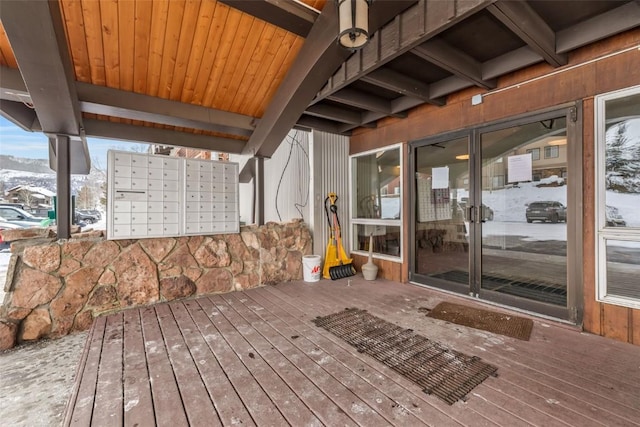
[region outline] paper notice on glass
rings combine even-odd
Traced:
[[[443,189],[449,187],[449,167],[441,167],[437,168],[432,168],[432,189]]]
[[[532,157],[531,153],[526,153],[528,154],[509,156],[508,159],[508,183],[515,183],[525,181],[532,181]]]

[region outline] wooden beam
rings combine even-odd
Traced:
[[[342,133],[341,129],[344,124],[333,121],[327,120],[321,118],[305,115],[304,115],[298,120],[297,125],[300,126],[305,127],[308,129],[315,129],[335,134],[340,134]],[[352,125],[357,127],[360,125]]]
[[[564,65],[568,62],[567,55],[556,53],[556,37],[554,32],[540,16],[532,9],[530,5],[523,1],[506,1],[500,0],[486,8],[490,13],[520,38],[537,53],[541,55],[545,61],[555,67]]]
[[[407,113],[392,113],[391,102],[381,97],[357,90],[348,88],[346,88],[327,97],[326,99],[372,112],[382,113],[385,115],[392,116],[398,118],[405,118]]]
[[[301,2],[290,0],[217,0],[220,2],[271,24],[298,35],[306,38],[319,14],[319,12]]]
[[[102,120],[86,119],[84,124],[87,136],[110,139],[157,144],[224,152],[228,153],[237,154],[241,153],[245,143],[244,141],[218,137],[199,135],[171,130],[149,127],[131,125],[122,123],[115,123]]]
[[[308,108],[304,113],[308,115],[331,120],[343,123],[360,124],[362,123],[362,117],[361,113],[331,105],[318,104]]]
[[[506,53],[496,58],[489,60],[482,64],[482,74],[485,79],[493,79],[516,70],[535,64],[544,60],[539,54],[535,52],[528,46],[524,46],[520,48]]]
[[[81,114],[74,83],[75,79],[72,65],[67,47],[60,7],[57,2],[41,1],[3,1],[0,10],[0,17],[18,64],[25,85],[28,90],[42,128],[45,133],[79,136],[82,123]]]
[[[336,6],[333,1],[328,1],[319,17],[315,22],[301,50],[284,80],[279,87],[264,115],[242,153],[266,158],[271,156],[319,91],[329,78],[352,52],[340,47],[336,42],[338,27]],[[404,10],[416,1],[395,0],[391,1],[379,0],[372,4],[370,11],[370,31],[375,32],[390,19]]]
[[[495,0],[421,0],[396,16],[394,20],[374,34],[370,43],[350,57],[343,66],[349,73],[335,72],[328,83],[312,102],[316,103],[351,84],[396,58],[481,10],[492,4]],[[432,91],[430,91],[431,98],[438,98]]]
[[[82,111],[97,114],[151,122],[180,127],[184,127],[249,137],[257,122],[256,118],[235,113],[219,110],[121,90],[78,82],[77,89]]]
[[[640,25],[640,2],[636,0],[625,4],[608,12],[601,14],[590,19],[558,32],[556,36],[556,50],[560,53],[564,53],[619,33],[636,27]]]
[[[413,54],[457,76],[471,81],[476,85],[485,89],[492,89],[496,87],[497,83],[496,79],[485,80],[482,75],[482,64],[460,50],[455,48],[442,40],[436,39],[432,39],[418,46],[411,50]]]
[[[361,77],[361,81],[396,92],[403,95],[421,99],[425,102],[431,103],[432,99],[431,100],[429,85],[400,73],[387,68],[381,68]]]

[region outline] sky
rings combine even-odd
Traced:
[[[6,119],[0,116],[0,155],[8,155],[16,157],[39,159],[48,159],[48,139],[42,132],[28,132],[23,130]],[[87,142],[92,163],[100,169],[105,169],[107,164],[107,152],[110,149],[127,150],[139,150],[132,147],[147,147],[147,144],[140,144],[123,141],[92,138],[87,138]]]

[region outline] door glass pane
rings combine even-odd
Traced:
[[[481,134],[482,163],[480,216],[482,235],[482,245],[481,286],[482,290],[502,293],[560,306],[566,306],[567,190],[567,148],[566,119],[561,117]]]
[[[464,216],[464,207],[467,200],[469,187],[468,150],[468,138],[459,139],[420,147],[416,149],[416,165],[415,186],[416,190],[415,259],[415,270],[417,274],[427,275],[443,280],[465,284],[469,284],[469,240],[468,229]]]
[[[627,96],[606,101],[605,114],[605,185],[606,189],[605,196],[605,227],[640,227],[640,163],[640,93]]]

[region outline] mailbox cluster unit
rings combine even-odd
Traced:
[[[206,234],[239,233],[238,184],[238,164],[234,163],[195,159],[191,159],[117,151],[108,152],[107,239],[119,239]]]

